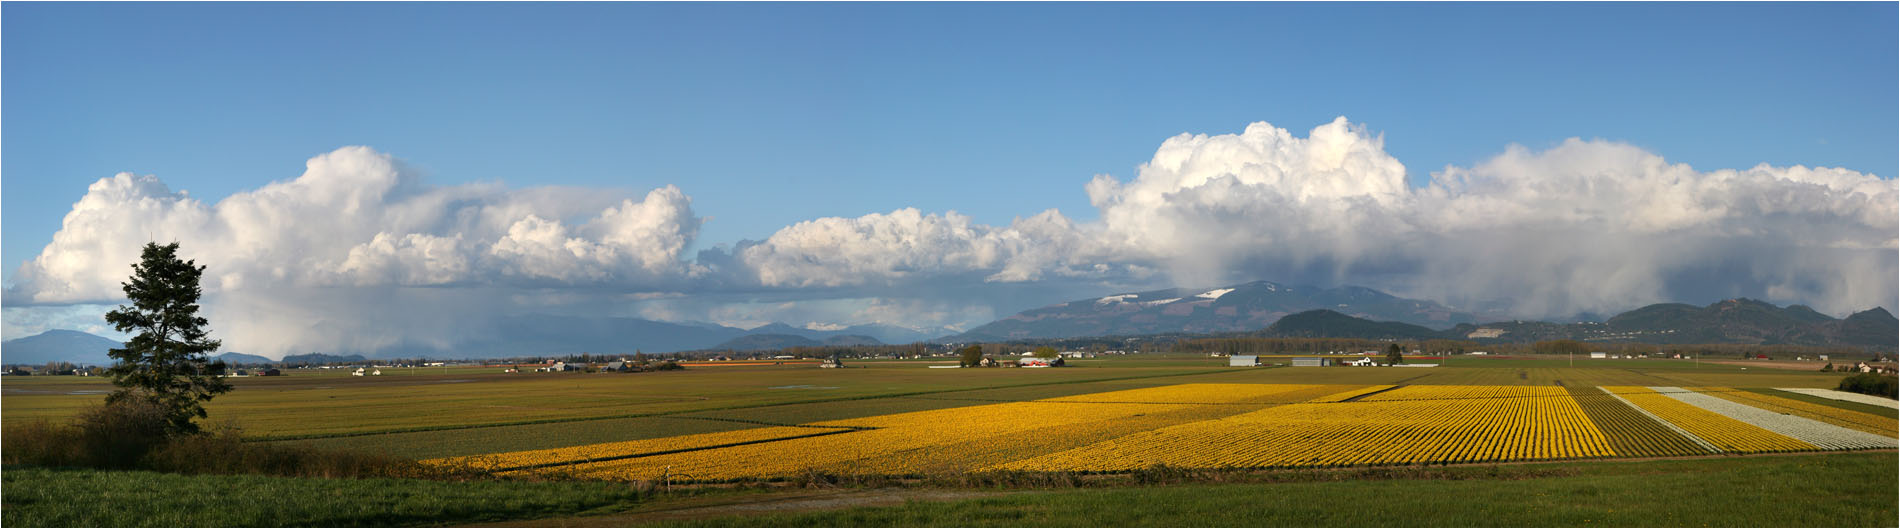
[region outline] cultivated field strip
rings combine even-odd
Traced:
[[[1718,414],[1737,420],[1826,449],[1894,448],[1898,444],[1895,439],[1833,425],[1798,416],[1779,413],[1722,399],[1709,395],[1673,387],[1651,387],[1664,395]]]
[[[737,478],[790,476],[813,469],[840,472],[871,471],[858,463],[871,458],[948,444],[989,439],[1018,448],[1026,445],[1018,433],[1052,427],[1086,428],[1089,424],[1197,406],[1188,404],[1143,404],[1020,402],[887,415],[839,422],[874,428],[819,438],[804,438],[758,444],[561,467],[558,471],[588,478],[636,480],[673,476],[677,479],[720,480]],[[937,452],[930,455],[941,460],[956,455]]]
[[[1793,415],[1851,429],[1888,437],[1896,437],[1900,432],[1894,419],[1829,406],[1724,387],[1699,387],[1690,389],[1700,393],[1774,412]]]
[[[1376,385],[1337,392],[1311,399],[1307,402],[1320,403],[1334,403],[1343,401],[1371,393],[1385,391],[1397,387],[1393,385]]]
[[[744,443],[754,443],[783,440],[850,431],[846,428],[779,427],[758,428],[640,440],[586,445],[551,449],[521,451],[474,456],[423,460],[424,464],[464,467],[482,470],[494,470],[577,463],[593,460],[617,459],[652,454],[700,449]]]
[[[786,476],[813,469],[837,472],[907,474],[942,468],[963,469],[1026,456],[1025,447],[1048,451],[1067,443],[1080,444],[1136,431],[1245,411],[1229,406],[1213,406],[1237,400],[1252,400],[1257,407],[1341,393],[1359,385],[1188,384],[1186,388],[1172,386],[1100,393],[1086,401],[1070,401],[1071,397],[933,410],[812,423],[805,426],[864,428],[824,439],[791,439],[767,443],[564,466],[549,471],[601,479],[654,479],[666,475],[681,479],[706,480]]]
[[[1162,404],[1276,404],[1301,401],[1306,398],[1299,395],[1314,389],[1324,389],[1332,393],[1358,386],[1332,385],[1251,384],[1221,384],[1195,383],[1095,393],[1043,399],[1035,402],[1122,403]]]
[[[1699,437],[1677,425],[1632,402],[1623,396],[1611,391],[1607,388],[1599,386],[1597,390],[1609,395],[1629,408],[1678,434],[1683,438],[1690,441],[1708,453],[1724,453],[1723,449]]]
[[[1021,460],[995,467],[1006,470],[1131,470],[1159,464],[1197,468],[1333,466],[1599,457],[1613,455],[1604,438],[1563,389],[1554,387],[1454,386],[1406,386],[1383,394],[1398,394],[1386,400],[1333,404],[1317,402],[1287,405],[1215,420],[1197,422],[1142,432],[1063,452]],[[1481,398],[1488,393],[1500,397],[1494,401]]]
[[[1616,396],[1596,387],[1565,387],[1579,406],[1605,436],[1615,455],[1627,457],[1698,455],[1717,451],[1696,439],[1692,439],[1678,429],[1633,407]]]
[[[1828,389],[1808,388],[1774,388],[1778,390],[1831,399],[1880,406],[1890,408],[1900,409],[1900,401],[1874,396]]]
[[[1815,445],[1683,402],[1649,387],[1637,386],[1606,386],[1602,388],[1726,452],[1751,453],[1801,451],[1817,450]],[[1685,392],[1677,388],[1665,388],[1677,392]]]

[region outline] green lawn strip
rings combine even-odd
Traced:
[[[1892,527],[1896,516],[1896,455],[1887,452],[1843,454],[1628,462],[1572,463],[1575,474],[1550,476],[1507,470],[1498,478],[1452,476],[1448,478],[1265,483],[1202,484],[1038,491],[956,501],[914,501],[897,507],[874,507],[661,521],[665,525],[725,527],[938,526],[1086,527],[1291,526],[1359,527],[1536,526],[1574,527],[1679,526]]]
[[[757,424],[669,416],[605,420],[586,422],[509,426],[479,429],[384,434],[380,435],[278,441],[274,443],[311,447],[315,449],[376,454],[409,459],[423,459],[533,450],[729,431],[757,427]]]
[[[1743,390],[1761,394],[1823,405],[1885,417],[1891,419],[1900,419],[1900,410],[1886,407],[1857,402],[1838,400],[1817,396],[1768,388],[1737,388]]]
[[[475,481],[455,482],[421,480],[289,478],[246,475],[183,475],[148,472],[8,467],[0,477],[4,482],[4,509],[0,509],[0,525],[11,527],[227,527],[435,525],[623,511],[634,507],[642,498],[634,489],[623,484],[576,482]]]
[[[404,433],[489,428],[504,426],[534,425],[594,421],[612,419],[671,416],[719,411],[789,405],[869,400],[966,391],[977,389],[993,389],[1034,386],[1187,376],[1220,372],[1216,371],[1188,371],[1158,374],[1151,374],[1078,380],[1066,380],[968,388],[959,388],[811,399],[783,402],[712,407],[688,410],[591,416],[587,417],[564,417],[472,424],[436,425],[417,427],[311,434],[275,435],[248,437],[250,441],[280,441],[365,436]]]

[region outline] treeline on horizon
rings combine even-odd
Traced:
[[[1496,355],[1529,354],[1586,354],[1590,352],[1631,355],[1669,356],[1675,354],[1698,357],[1752,357],[1758,355],[1781,357],[1828,355],[1841,358],[1870,357],[1876,355],[1860,348],[1786,345],[1734,344],[1653,344],[1622,342],[1588,342],[1566,339],[1521,343],[1481,343],[1473,341],[1439,339],[1423,340],[1386,340],[1343,338],[1288,338],[1233,337],[1187,339],[1174,342],[1169,351],[1180,353],[1265,353],[1270,354],[1381,351],[1390,344],[1399,343],[1409,355],[1414,350],[1426,355],[1463,354],[1480,351]]]

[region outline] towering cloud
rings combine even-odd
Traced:
[[[510,189],[494,184],[430,186],[389,156],[358,146],[311,158],[303,175],[206,204],[149,176],[118,174],[91,185],[46,249],[19,269],[4,296],[9,307],[113,302],[141,243],[180,240],[187,256],[207,265],[208,303],[232,349],[271,354],[310,348],[372,347],[397,343],[448,343],[445,337],[481,331],[481,321],[500,313],[576,308],[698,319],[782,318],[813,325],[879,322],[953,326],[1022,308],[1023,297],[986,305],[982,298],[1074,288],[1083,296],[1107,285],[1208,285],[1250,279],[1372,286],[1469,308],[1505,310],[1528,318],[1619,311],[1646,303],[1746,296],[1807,304],[1837,315],[1877,305],[1895,307],[1900,193],[1895,181],[1840,168],[1774,167],[1701,171],[1627,144],[1573,139],[1541,152],[1517,145],[1472,167],[1445,167],[1420,187],[1409,186],[1405,166],[1383,149],[1383,138],[1340,117],[1301,136],[1261,122],[1239,133],[1168,138],[1130,180],[1098,175],[1083,187],[1099,217],[1080,223],[1053,209],[994,227],[954,212],[933,213],[904,208],[852,218],[819,218],[784,227],[763,241],[742,241],[685,258],[701,224],[686,193],[670,185],[638,196],[565,188]]]

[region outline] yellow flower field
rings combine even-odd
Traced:
[[[1295,402],[1316,396],[1336,394],[1352,386],[1330,385],[1194,384],[1175,386],[1100,393],[1085,401],[1066,400],[1074,397],[934,410],[812,423],[816,426],[846,426],[872,429],[836,435],[561,467],[561,473],[605,479],[654,479],[666,474],[700,480],[792,475],[809,469],[867,473],[913,473],[928,468],[948,465],[966,468],[972,463],[965,454],[1004,454],[1010,457],[1030,457],[1047,448],[1048,439],[1086,438],[1090,432],[1112,431],[1120,425],[1240,400]],[[965,452],[948,452],[938,447],[959,445]]]
[[[1308,403],[1283,406],[1216,420],[1204,421],[1144,432],[1060,453],[998,465],[999,470],[1127,470],[1159,464],[1187,467],[1267,467],[1517,460],[1613,456],[1600,433],[1562,388],[1494,386],[1410,386],[1351,403]]]
[[[508,470],[507,474],[555,473],[586,478],[618,480],[715,480],[786,477],[812,471],[898,475],[985,470],[1066,471],[1122,471],[1158,465],[1199,468],[1257,468],[1516,461],[1703,453],[1686,434],[1707,442],[1710,450],[1738,452],[1817,450],[1818,446],[1729,417],[1756,417],[1764,410],[1793,414],[1891,437],[1893,424],[1859,417],[1867,414],[1725,388],[1706,388],[1707,394],[1761,409],[1740,408],[1705,396],[1694,405],[1651,388],[1628,386],[1573,391],[1559,386],[1184,384],[1024,401],[891,414],[805,424],[429,461]],[[1818,441],[1832,448],[1877,446],[1878,437]],[[1598,398],[1587,413],[1574,393]],[[1817,428],[1848,432],[1825,424],[1807,423]],[[1635,452],[1620,455],[1614,445]],[[1817,435],[1789,429],[1791,435]]]

